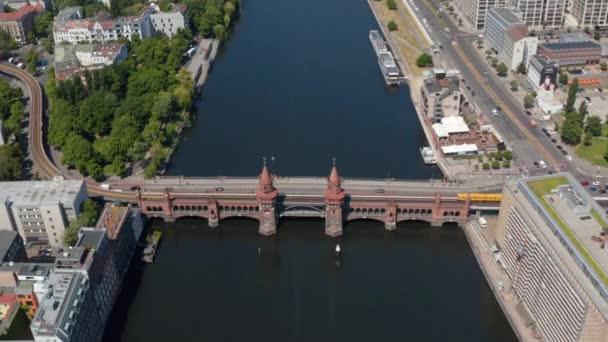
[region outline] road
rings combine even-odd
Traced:
[[[468,96],[482,112],[489,113],[498,106],[502,109],[497,116],[489,115],[490,120],[508,142],[517,157],[517,164],[530,174],[543,173],[547,170],[541,170],[532,165],[536,161],[543,160],[555,168],[569,171],[579,178],[584,176],[573,163],[567,160],[549,139],[538,129],[532,128],[521,104],[517,102],[508,89],[504,86],[503,82],[480,56],[473,42],[478,37],[474,34],[462,33],[446,15],[442,15],[444,26],[436,16],[435,8],[439,8],[437,3],[433,4],[422,0],[412,0],[419,9],[416,13],[419,18],[425,18],[431,30],[427,30],[436,45],[442,45],[446,51],[436,58],[443,66],[460,69],[462,76],[471,89],[475,91],[476,96],[472,96],[470,91],[466,92]]]

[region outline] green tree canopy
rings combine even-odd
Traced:
[[[601,119],[597,116],[589,116],[587,119],[587,123],[585,129],[586,132],[593,136],[601,136],[602,132],[602,128]]]
[[[578,89],[579,81],[578,83],[578,78],[574,78],[571,85],[569,86],[566,104],[564,109],[567,113],[570,112],[574,111],[574,106]]]
[[[500,63],[497,67],[496,69],[497,73],[500,77],[504,77],[507,76],[508,70],[508,68],[505,63]]]
[[[426,67],[431,66],[433,65],[433,61],[432,56],[426,53],[423,53],[417,58],[416,63],[418,67]]]
[[[20,180],[22,176],[23,154],[19,148],[19,146],[15,144],[7,144],[3,145],[0,145],[0,181],[7,181]]]

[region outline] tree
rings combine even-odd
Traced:
[[[426,53],[423,53],[417,58],[416,63],[418,67],[423,67],[432,66],[433,64],[432,56]]]
[[[490,62],[492,67],[496,68],[498,64],[499,61],[498,58],[494,57],[495,58],[492,58]]]
[[[500,77],[504,77],[507,76],[508,71],[508,67],[503,63],[500,63],[497,67],[496,69],[498,74]]]
[[[396,0],[387,0],[387,6],[389,10],[397,10],[397,5],[395,1]]]
[[[110,126],[113,119],[117,101],[116,96],[108,92],[102,91],[94,93],[82,101],[80,107],[79,122],[84,130],[89,133],[96,135],[104,133],[110,130]]]
[[[87,173],[87,164],[90,160],[95,158],[95,152],[91,143],[87,139],[76,133],[71,133],[71,135],[67,138],[64,146],[62,150],[63,152],[63,163],[75,168],[82,173]]]
[[[565,72],[563,72],[559,74],[559,83],[563,85],[567,85],[568,83],[568,74]]]
[[[505,168],[509,168],[510,166],[510,161],[508,160],[504,160],[502,164],[502,167]]]
[[[224,41],[226,38],[226,30],[223,24],[218,24],[214,26],[213,30],[215,38],[221,41]]]
[[[53,12],[46,11],[34,17],[34,31],[37,37],[48,37],[52,30],[52,26],[54,17]]]
[[[606,150],[604,153],[604,160],[608,161],[608,144]]]
[[[491,162],[491,165],[492,169],[500,169],[500,165],[501,165],[499,161],[495,160]]]
[[[493,54],[492,50],[490,49],[486,49],[485,52],[486,56],[489,57]]]
[[[17,48],[17,44],[14,39],[12,39],[9,33],[3,30],[0,30],[0,58],[4,58],[8,55],[11,50],[13,50]]]
[[[518,84],[516,80],[513,80],[510,82],[511,90],[515,92],[516,91],[518,90]]]
[[[561,140],[565,143],[569,145],[576,145],[580,143],[582,132],[582,128],[578,116],[577,112],[567,112],[565,120],[563,126],[560,131],[561,135]]]
[[[585,134],[583,140],[584,147],[585,146],[591,146],[592,144],[592,136],[589,134]]]
[[[534,97],[530,94],[526,94],[523,101],[524,101],[524,108],[529,109],[533,107],[534,107]]]
[[[24,57],[25,62],[26,60],[27,68],[28,72],[32,73],[32,74],[36,72],[37,64],[38,64],[40,60],[40,56],[38,52],[34,49],[30,49],[26,54]]]
[[[604,62],[602,62],[601,61],[600,66],[601,71],[605,71],[608,70],[608,63]]]
[[[7,181],[20,180],[22,176],[23,154],[20,149],[18,145],[14,144],[8,144],[4,145],[0,145],[0,181]]]
[[[566,113],[574,111],[574,104],[575,104],[578,87],[579,81],[578,83],[578,78],[574,78],[571,85],[569,86],[566,104],[564,109]]]
[[[509,160],[509,161],[513,159],[513,155],[512,151],[511,151],[506,150],[502,152],[502,156],[507,160]]]
[[[594,38],[593,36],[594,40],[600,41],[599,40],[601,39],[601,35],[599,31],[595,31],[594,34]]]
[[[97,203],[90,199],[86,199],[81,208],[80,209],[80,213],[76,220],[72,221],[66,229],[62,238],[63,242],[66,246],[73,246],[77,242],[78,238],[78,233],[82,227],[94,226],[96,222],[99,213],[100,207]]]
[[[203,15],[199,18],[194,18],[200,31],[204,36],[210,36],[214,27],[219,24],[223,24],[223,16],[222,12],[218,9],[214,7],[210,7],[205,10]]]
[[[527,70],[525,65],[522,61],[518,66],[517,68],[517,72],[520,74],[525,75],[527,72]]]
[[[584,125],[585,119],[588,113],[587,105],[586,101],[582,101],[579,107],[578,114],[579,119],[581,126]]]
[[[10,114],[11,112],[9,119],[4,122],[4,126],[9,134],[19,135],[21,131],[21,124],[25,118],[24,111],[24,106],[22,102],[16,101],[11,105]]]
[[[591,116],[587,118],[587,120],[585,130],[589,135],[594,136],[601,136],[602,132],[602,128],[601,119],[597,116]]]
[[[393,21],[392,20],[388,22],[387,27],[389,31],[394,31],[398,30],[398,28],[397,24]]]

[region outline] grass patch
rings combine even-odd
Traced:
[[[528,182],[528,184],[543,206],[549,213],[562,230],[568,237],[572,243],[576,246],[578,250],[583,257],[605,284],[608,285],[608,277],[583,245],[579,241],[571,230],[566,224],[561,217],[547,201],[544,196],[545,195],[558,186],[568,183],[568,180],[564,177],[549,178],[551,179]],[[604,224],[605,222],[593,208],[592,215],[600,224]]]
[[[591,146],[585,146],[582,144],[576,147],[576,153],[579,157],[584,159],[595,165],[604,167],[608,167],[608,161],[604,160],[604,155],[608,147],[608,140],[598,137],[593,137]]]
[[[608,136],[608,124],[603,124],[602,127],[602,136]]]

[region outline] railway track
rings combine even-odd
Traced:
[[[0,63],[0,72],[11,76],[20,80],[27,87],[30,97],[30,105],[29,132],[28,142],[32,160],[35,168],[41,177],[47,179],[52,179],[57,176],[63,176],[68,179],[58,167],[53,162],[47,154],[44,146],[43,131],[43,107],[42,88],[39,82],[31,75],[25,71],[12,65],[4,63]],[[137,195],[132,191],[127,191],[119,192],[101,189],[100,184],[93,182],[87,182],[87,189],[90,195],[95,196],[103,196],[106,200],[135,201]]]

